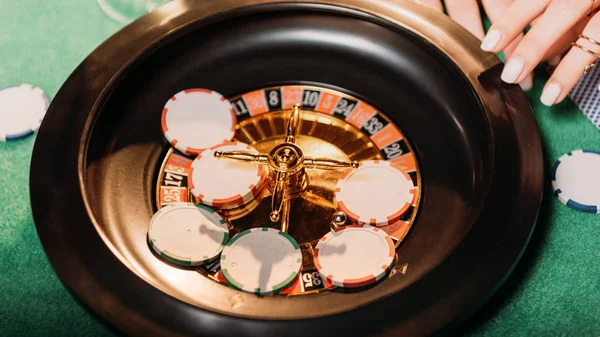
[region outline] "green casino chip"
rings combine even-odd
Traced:
[[[150,245],[159,256],[172,263],[183,266],[197,266],[217,258],[229,240],[229,231],[225,220],[213,210],[205,206],[182,202],[166,206],[155,213],[150,222],[148,232],[148,240]]]
[[[223,275],[232,287],[245,291],[261,295],[267,295],[276,293],[284,289],[297,277],[302,265],[302,257],[301,250],[297,242],[290,236],[278,230],[264,227],[249,229],[238,234],[231,239],[223,250],[220,261]]]

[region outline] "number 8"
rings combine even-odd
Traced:
[[[279,104],[279,98],[277,92],[273,91],[272,90],[269,94],[269,103],[271,106],[275,106]]]

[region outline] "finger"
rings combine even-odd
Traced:
[[[573,32],[575,31],[570,31],[564,35],[559,38],[545,54],[543,60],[555,60],[557,56],[561,56],[571,48],[571,43],[577,39],[580,33]]]
[[[505,11],[513,4],[514,0],[483,0],[482,4],[486,13],[492,24],[496,22],[500,17],[502,13]],[[506,46],[503,51],[505,58],[508,59],[516,47],[518,43],[522,38],[523,34],[521,33]]]
[[[476,0],[446,0],[445,3],[447,12],[450,17],[461,25],[474,35],[480,39],[483,39],[484,35],[484,30],[480,11]]]
[[[542,103],[549,106],[562,101],[574,87],[581,77],[586,66],[596,61],[598,57],[577,47],[572,47],[555,70],[542,92],[541,99]],[[595,40],[600,40],[600,15],[595,15],[586,27],[583,34]],[[600,52],[600,46],[584,39],[579,39],[577,43],[595,52]]]
[[[506,60],[510,59],[511,55],[522,40],[525,34],[521,33],[517,39],[516,39],[504,49],[505,59]],[[528,91],[533,88],[534,80],[534,76],[532,71],[523,81],[522,80],[519,84],[524,91]],[[535,26],[538,22],[541,16],[537,16],[529,25],[531,27]],[[506,50],[510,50],[509,54]],[[560,60],[556,63],[560,62]]]
[[[560,37],[554,45],[546,54],[544,59],[547,63],[546,69],[547,73],[551,75],[562,60],[563,57],[570,48],[570,43],[576,39],[576,36],[572,37],[573,28],[570,32]],[[531,27],[535,26],[539,20],[538,16],[530,25]]]
[[[504,58],[505,60],[509,60],[511,58],[512,54],[518,45],[522,41],[523,37],[523,33],[514,40],[503,50]],[[524,91],[528,91],[532,89],[534,81],[533,73],[530,73],[530,74],[526,76],[524,80],[519,83],[519,84]]]
[[[501,77],[504,82],[511,83],[519,83],[541,62],[546,54],[554,44],[557,38],[561,37],[566,33],[584,16],[589,12],[591,0],[553,0],[537,24],[526,34],[521,42],[515,50],[511,58],[507,61]]]
[[[570,32],[559,38],[553,47],[552,46],[545,56],[544,60],[548,60],[559,54],[563,55],[566,50],[570,49],[570,43],[576,39],[577,35],[572,38]],[[529,24],[532,29],[539,21],[541,16],[536,18]],[[562,49],[562,53],[558,51]],[[558,63],[554,65],[556,66],[558,64]]]
[[[514,40],[503,50],[504,58],[505,60],[509,60],[511,57],[518,44],[520,44],[523,39],[523,34],[521,34]],[[532,89],[534,81],[533,73],[530,73],[524,80],[519,83],[519,84],[524,91],[528,91]]]
[[[439,12],[443,12],[443,9],[442,0],[416,0],[416,2],[427,6],[432,8],[438,11]]]
[[[522,33],[525,28],[536,18],[542,14],[550,2],[550,0],[525,0],[521,1],[516,1],[501,14],[499,18],[493,23],[481,44],[481,48],[486,51],[494,52],[498,52],[502,50],[518,36]],[[585,0],[574,0],[577,1],[587,1]]]
[[[503,12],[511,6],[514,1],[512,0],[483,0],[482,4],[486,13],[488,17],[492,23],[496,22]],[[511,42],[503,49],[504,59],[506,60],[510,58],[513,52],[522,39],[524,34],[521,33]],[[533,85],[533,76],[531,73],[527,78],[520,83],[523,90],[527,91],[532,89]]]
[[[523,38],[523,34],[521,34],[508,45],[504,48],[503,53],[506,61],[507,60],[511,57],[511,56],[518,45],[522,40]]]
[[[556,40],[552,47],[547,51],[543,59],[545,61],[553,61],[553,66],[558,65],[558,61],[560,61],[564,55],[571,47],[571,42],[575,41],[582,32],[589,21],[589,18],[585,17],[585,18],[581,20],[573,27],[566,33]]]
[[[498,21],[501,16],[515,1],[510,0],[484,0],[483,3],[485,9],[491,22],[494,23]],[[517,37],[505,46],[502,51],[505,60],[509,59],[518,45],[523,40],[524,35],[521,31]],[[533,74],[530,74],[519,84],[524,91],[532,90],[534,81]],[[488,37],[487,41],[482,43],[482,49],[486,50],[485,43],[493,42]],[[538,18],[536,18],[531,23],[532,26]],[[492,33],[489,37],[493,37]],[[487,47],[488,48],[494,47],[493,46]]]
[[[502,13],[510,7],[514,2],[514,0],[482,0],[481,2],[486,13],[488,17],[492,23],[496,22],[500,17]]]

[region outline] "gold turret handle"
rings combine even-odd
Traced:
[[[215,151],[214,157],[219,159],[223,158],[228,159],[244,162],[250,163],[267,164],[268,162],[268,154],[256,154],[251,152],[241,151]]]
[[[288,178],[292,175],[304,174],[304,168],[309,168],[327,170],[350,168],[355,169],[359,167],[358,161],[346,161],[324,158],[302,158],[302,153],[298,146],[295,145],[300,127],[300,104],[295,104],[287,123],[287,131],[284,145],[289,147],[288,151],[293,152],[294,147],[298,149],[296,154],[299,158],[294,159],[302,161],[294,168],[294,171],[288,170],[287,161],[272,154],[260,154],[244,151],[215,151],[214,158],[224,158],[249,163],[257,163],[263,165],[269,165],[270,175],[268,179],[272,179],[272,195],[270,219],[273,223],[281,220],[282,231],[287,232],[289,224],[290,202],[288,198],[289,193]]]
[[[285,172],[278,172],[277,175],[272,194],[272,211],[270,214],[270,218],[272,222],[276,222],[280,219],[283,207],[285,196],[285,187],[286,181],[288,174]]]
[[[300,117],[300,105],[296,103],[293,107],[293,110],[289,120],[288,121],[287,130],[287,134],[285,142],[290,143],[295,143],[299,127]]]
[[[359,163],[356,161],[351,161],[351,162],[339,160],[324,158],[304,158],[303,163],[304,167],[307,168],[327,170],[332,170],[342,168],[350,168],[355,169],[359,167]]]

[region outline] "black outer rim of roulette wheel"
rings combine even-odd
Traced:
[[[31,203],[38,233],[52,265],[61,279],[83,303],[104,319],[128,334],[172,336],[187,335],[306,335],[373,335],[396,334],[422,336],[450,327],[466,317],[486,301],[509,275],[528,242],[540,207],[543,182],[542,147],[535,119],[526,98],[518,86],[503,84],[500,80],[501,63],[494,56],[480,51],[475,38],[443,16],[409,1],[284,1],[266,0],[196,1],[171,2],[131,24],[101,45],[70,76],[55,98],[39,131],[34,150],[31,168]],[[466,157],[457,154],[457,161],[468,161],[470,148],[478,140],[489,157],[476,157],[471,179],[479,201],[470,205],[473,222],[459,224],[455,233],[444,232],[445,237],[451,236],[447,249],[432,255],[436,260],[426,254],[428,247],[421,247],[423,267],[412,282],[394,292],[386,292],[398,278],[392,278],[364,293],[374,295],[379,299],[348,311],[307,319],[262,320],[223,314],[191,305],[160,290],[149,283],[126,262],[107,241],[105,233],[98,229],[98,208],[95,202],[87,165],[96,158],[94,152],[104,133],[111,133],[111,123],[125,123],[116,116],[106,124],[110,100],[119,95],[114,89],[123,84],[148,59],[172,46],[175,41],[204,28],[252,15],[280,15],[294,19],[294,15],[318,15],[365,22],[366,26],[402,33],[429,50],[442,65],[454,64],[457,82],[466,83],[464,94],[477,108],[475,112],[455,112],[449,97],[447,110],[452,112],[444,123],[455,123],[454,128],[466,131],[458,136],[465,145]],[[420,143],[413,138],[422,163],[427,202],[428,171],[433,173],[424,143]],[[418,220],[403,249],[410,256],[410,240],[432,241],[436,234],[420,231]],[[140,141],[155,142],[159,153],[166,143],[154,134]],[[427,67],[436,68],[435,64],[421,64],[413,59],[415,68],[427,73]],[[435,79],[424,77],[421,81],[435,90]],[[453,94],[452,88],[439,91],[440,98]],[[482,120],[480,124],[468,122],[469,118]],[[255,89],[248,83],[240,85],[248,90]],[[405,129],[409,138],[417,131]],[[447,163],[449,172],[455,163]],[[269,24],[264,20],[256,27]],[[396,114],[393,119],[406,118]]]

